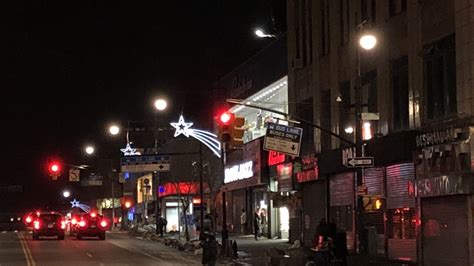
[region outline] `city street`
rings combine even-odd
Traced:
[[[174,249],[158,243],[136,239],[131,239],[127,234],[117,234],[111,233],[107,235],[107,240],[101,241],[96,239],[78,240],[74,238],[67,238],[63,241],[59,241],[55,239],[42,239],[38,241],[33,241],[31,235],[23,232],[16,233],[10,232],[0,233],[0,265],[108,265],[199,265],[194,257],[190,257]]]

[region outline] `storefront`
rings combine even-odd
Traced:
[[[184,231],[184,225],[187,223],[191,233],[199,229],[200,213],[200,208],[204,208],[204,215],[208,214],[209,190],[208,186],[204,184],[204,201],[202,205],[199,196],[200,190],[199,183],[195,182],[168,182],[161,185],[159,191],[159,196],[161,200],[161,205],[162,215],[167,221],[166,231],[169,232]],[[210,220],[205,215],[205,227],[210,227]]]
[[[263,210],[264,216],[268,217],[268,209],[269,203],[266,178],[262,177],[262,163],[261,159],[264,152],[262,149],[262,143],[261,139],[257,139],[244,145],[241,157],[231,159],[225,167],[224,174],[224,185],[221,190],[226,192],[227,210],[227,217],[228,229],[230,233],[237,233],[246,234],[253,233],[253,227],[254,215],[257,210],[259,213]],[[242,210],[244,210],[246,217],[246,228],[241,226],[241,220]],[[263,227],[268,229],[268,224],[264,224]],[[262,220],[268,223],[268,218]]]
[[[413,185],[416,196],[420,203],[421,224],[420,245],[420,257],[424,265],[471,265],[473,262],[471,258],[473,253],[472,246],[472,212],[473,166],[473,147],[474,127],[446,127],[446,128],[417,135],[416,170],[417,178]]]

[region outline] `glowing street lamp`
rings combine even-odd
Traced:
[[[350,134],[352,134],[354,132],[354,128],[351,126],[349,126],[344,129],[345,133]]]
[[[257,37],[262,38],[273,38],[277,36],[270,34],[266,34],[261,28],[257,28],[254,32]]]
[[[109,127],[109,133],[112,135],[118,135],[120,133],[120,129],[117,125],[113,125]]]
[[[69,198],[71,194],[70,191],[66,190],[65,191],[64,190],[62,194],[64,198]]]
[[[154,103],[155,108],[159,111],[163,111],[167,108],[167,104],[168,105],[166,100],[161,98],[159,99],[157,99]]]
[[[370,50],[374,48],[375,47],[377,43],[377,39],[374,35],[370,34],[365,34],[360,37],[359,42],[360,47],[366,50]]]
[[[85,149],[84,149],[87,155],[91,155],[94,154],[95,150],[93,146],[86,146]]]

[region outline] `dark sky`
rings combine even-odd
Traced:
[[[148,119],[153,115],[152,100],[156,94],[165,94],[172,104],[169,113],[169,117],[177,117],[181,111],[194,119],[208,119],[212,116],[206,108],[210,103],[207,94],[214,80],[225,74],[270,42],[255,38],[251,33],[256,25],[271,27],[272,8],[278,29],[284,32],[286,25],[286,0],[262,0],[148,1],[13,1],[9,4],[1,3],[2,19],[0,48],[2,107],[3,118],[1,127],[4,149],[2,160],[4,166],[0,179],[0,185],[25,184],[26,197],[21,198],[26,202],[46,197],[54,189],[41,166],[49,155],[58,155],[67,160],[79,160],[83,143],[90,141],[99,143],[106,138],[105,131],[106,123],[113,120],[122,121],[129,119]],[[16,200],[14,194],[2,197]]]

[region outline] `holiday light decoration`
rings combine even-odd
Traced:
[[[139,151],[138,153],[136,148],[132,148],[130,144],[130,142],[129,141],[124,149],[120,149],[124,156],[128,156],[141,155],[141,154]]]
[[[205,145],[219,158],[221,157],[221,144],[217,138],[217,135],[206,131],[196,129],[192,129],[193,123],[186,123],[182,115],[181,115],[178,122],[173,122],[169,124],[176,129],[174,136],[175,138],[182,134],[187,137],[192,137],[199,141]]]
[[[75,199],[69,203],[71,203],[71,208],[79,208],[84,211],[84,212],[89,213],[91,209],[90,206],[83,204],[82,204],[77,200]]]

